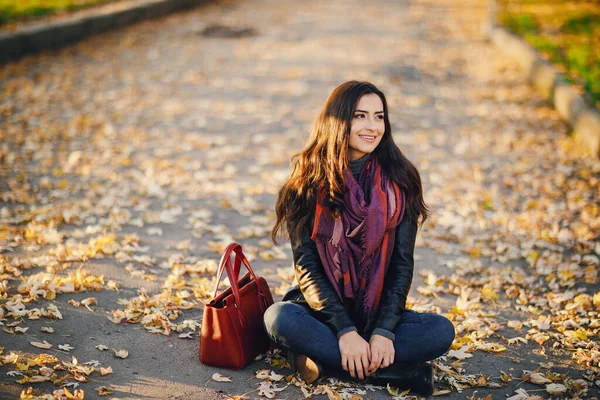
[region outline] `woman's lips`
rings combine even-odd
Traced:
[[[373,135],[359,135],[360,138],[369,143],[374,143],[376,139],[377,136]]]

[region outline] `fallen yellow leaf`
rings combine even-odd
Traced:
[[[103,367],[100,368],[100,372],[102,376],[113,373],[112,366],[111,368],[110,366],[105,368]]]
[[[114,353],[115,356],[120,358],[124,359],[128,357],[128,351],[126,350],[117,350],[113,349]]]
[[[231,382],[231,379],[228,377],[226,377],[218,373],[214,373],[211,378],[213,380],[219,382]]]
[[[46,341],[45,340],[42,342],[31,342],[29,343],[35,347],[36,347],[44,349],[48,349],[52,348],[52,345]]]

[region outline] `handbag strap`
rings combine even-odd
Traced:
[[[241,297],[239,291],[238,279],[242,262],[246,266],[257,285],[259,298],[259,304],[264,313],[268,305],[265,296],[260,286],[258,279],[255,274],[243,252],[240,244],[233,242],[225,249],[220,261],[215,290],[213,297],[214,299],[217,295],[219,286],[224,269],[227,274],[234,297],[234,306],[236,309],[241,326],[244,327],[244,319],[242,311]],[[231,253],[235,252],[235,257],[234,266],[231,265]]]
[[[239,291],[238,280],[241,267],[241,263],[243,263],[249,271],[253,279],[258,285],[258,280],[255,274],[243,252],[241,245],[235,242],[228,245],[223,254],[220,261],[216,284],[213,299],[217,296],[220,283],[224,269],[227,274],[236,302],[239,303]],[[235,252],[235,257],[234,266],[231,265],[231,253]]]

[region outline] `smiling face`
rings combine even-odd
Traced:
[[[381,99],[377,94],[371,93],[360,96],[351,124],[351,128],[349,140],[349,160],[355,160],[361,158],[366,154],[374,151],[381,141],[385,131],[384,107]]]

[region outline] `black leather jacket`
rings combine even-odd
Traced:
[[[330,327],[336,336],[341,331],[346,332],[355,328],[361,333],[371,334],[368,332],[361,332],[359,321],[353,320],[351,310],[342,303],[327,277],[321,262],[315,242],[311,240],[308,230],[303,229],[301,240],[291,240],[296,278],[299,285],[291,288],[282,299],[310,306],[316,318]],[[417,228],[417,224],[405,216],[396,229],[395,243],[387,273],[384,279],[384,286],[375,326],[375,331],[388,331],[391,335],[383,335],[393,339],[393,335],[398,325],[404,309],[412,280],[414,263],[413,257]]]

